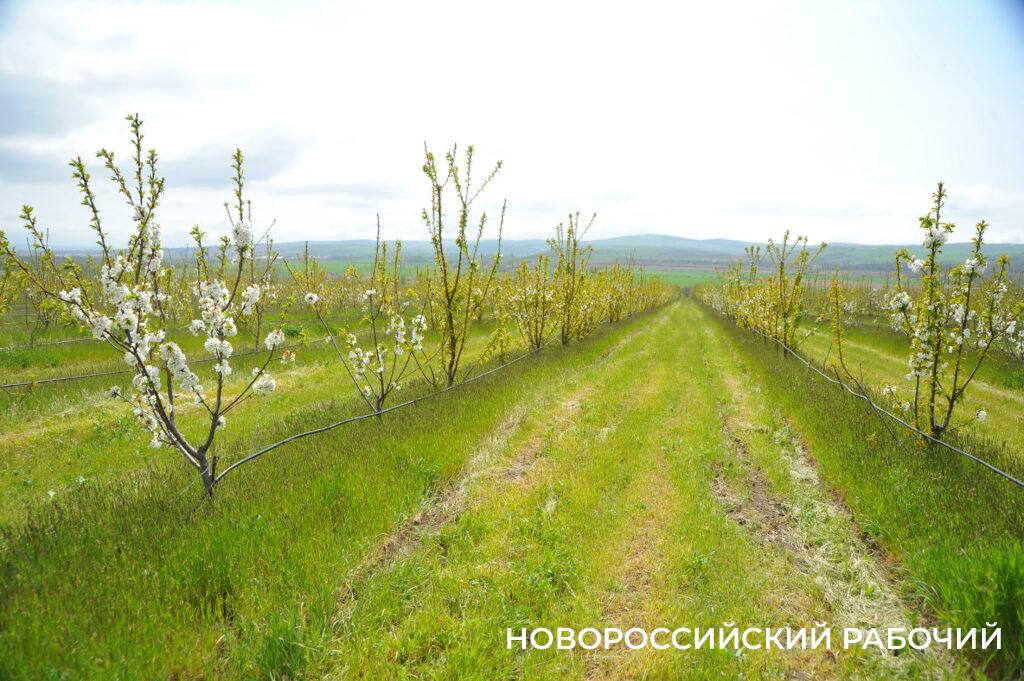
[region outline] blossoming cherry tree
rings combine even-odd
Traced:
[[[241,287],[242,276],[253,249],[252,228],[243,209],[244,174],[242,153],[236,150],[233,164],[236,201],[230,243],[233,259],[228,281],[212,275],[198,229],[192,230],[197,242],[197,278],[192,289],[199,316],[188,325],[192,335],[204,337],[203,348],[212,358],[212,371],[203,377],[191,367],[185,352],[171,337],[168,311],[177,292],[167,285],[173,274],[164,262],[160,225],[155,217],[164,191],[164,179],[158,175],[156,150],[143,151],[142,122],[136,114],[129,117],[133,149],[129,176],[119,168],[113,152],[104,149],[97,153],[131,212],[134,228],[123,250],[114,248],[103,226],[89,174],[81,157],[70,162],[102,254],[98,279],[86,277],[80,264],[70,258],[59,264],[30,206],[24,206],[21,217],[33,243],[41,250],[45,278],[21,258],[0,231],[0,249],[36,291],[63,309],[75,321],[120,354],[133,373],[130,390],[113,387],[109,395],[128,403],[141,426],[151,434],[151,447],[175,449],[197,472],[207,494],[212,495],[217,481],[217,457],[212,449],[229,413],[249,398],[271,394],[277,382],[266,370],[285,338],[280,328],[272,329],[262,341],[266,355],[245,380],[232,383],[232,338],[238,334],[235,315],[249,311],[260,293]]]

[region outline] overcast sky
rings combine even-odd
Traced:
[[[370,237],[378,211],[387,237],[423,238],[419,212],[430,196],[421,171],[423,142],[439,153],[452,142],[475,144],[481,166],[502,158],[506,165],[484,201],[492,212],[508,198],[507,237],[546,236],[568,210],[599,213],[594,236],[649,233],[762,240],[789,227],[816,240],[884,243],[917,241],[916,218],[926,210],[936,180],[950,184],[949,217],[959,222],[957,240],[966,239],[974,221],[989,219],[992,241],[1024,242],[1024,3],[1009,0],[973,1],[684,3],[652,2],[456,2],[120,3],[0,2],[0,228],[19,233],[17,213],[30,202],[58,245],[92,242],[65,162],[105,146],[128,156],[126,112],[139,112],[146,121],[147,143],[159,149],[168,186],[161,220],[168,243],[180,244],[193,223],[212,233],[226,230],[222,203],[230,197],[228,163],[234,146],[246,151],[257,226],[275,220],[278,241]],[[112,232],[124,234],[129,214],[115,198],[105,192],[102,207]]]

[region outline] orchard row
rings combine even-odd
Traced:
[[[24,206],[21,216],[29,237],[28,250],[19,253],[1,231],[0,250],[6,260],[0,288],[0,305],[23,294],[35,308],[35,318],[76,325],[120,355],[134,374],[130,389],[112,388],[110,396],[129,405],[156,449],[170,448],[196,470],[210,495],[218,482],[218,462],[213,447],[232,410],[251,399],[267,398],[278,389],[272,370],[273,362],[289,362],[295,355],[282,351],[289,319],[313,317],[320,324],[342,370],[343,382],[376,414],[410,381],[420,380],[437,390],[455,386],[486,360],[504,362],[516,344],[535,352],[554,340],[566,345],[589,334],[602,323],[617,321],[663,304],[675,290],[630,262],[592,268],[589,248],[581,242],[594,218],[583,224],[577,212],[557,227],[548,252],[512,267],[502,267],[501,238],[505,220],[504,204],[495,226],[498,248],[487,254],[482,248],[489,215],[474,206],[502,168],[500,161],[479,182],[473,183],[474,148],[448,151],[441,160],[426,150],[423,168],[431,198],[421,215],[435,255],[433,265],[410,272],[403,264],[400,241],[390,244],[381,239],[379,221],[373,261],[367,273],[353,266],[341,275],[330,275],[308,252],[298,263],[280,260],[269,232],[255,232],[241,150],[233,156],[234,196],[225,205],[232,231],[213,245],[198,227],[193,228],[194,255],[188,262],[165,259],[158,213],[165,191],[155,150],[144,150],[141,119],[130,115],[132,150],[126,170],[106,148],[96,153],[132,216],[134,228],[126,244],[115,246],[104,226],[90,173],[81,157],[70,162],[100,252],[93,259],[58,258],[32,207]],[[240,326],[254,338],[263,356],[248,376],[229,380]],[[198,370],[179,342],[183,330],[202,339],[203,357],[213,365]],[[485,334],[485,347],[467,361],[467,342]],[[334,321],[341,316],[352,323],[338,327]]]

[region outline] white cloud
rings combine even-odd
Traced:
[[[257,213],[277,220],[278,239],[368,237],[380,211],[388,236],[422,237],[418,213],[426,198],[420,171],[423,140],[440,152],[449,142],[475,143],[481,166],[501,157],[507,163],[488,197],[491,211],[509,197],[509,237],[543,235],[570,210],[600,213],[594,235],[651,232],[760,239],[791,226],[818,239],[886,242],[916,239],[915,223],[937,178],[949,180],[965,222],[988,216],[994,238],[1021,238],[1024,208],[1014,190],[1024,178],[1020,139],[1010,139],[1004,126],[1024,115],[1024,98],[1014,94],[1019,72],[977,105],[989,75],[1024,64],[1019,54],[999,54],[970,73],[974,89],[960,92],[954,71],[941,110],[934,105],[930,25],[914,30],[915,12],[864,4],[855,12],[810,2],[695,4],[526,1],[506,6],[466,1],[437,3],[52,3],[12,5],[0,30],[0,101],[10,112],[0,124],[0,223],[8,227],[23,201],[35,202],[41,218],[55,227],[55,240],[80,243],[89,239],[70,181],[59,192],[42,164],[53,159],[56,175],[66,174],[60,160],[105,146],[128,152],[124,113],[138,110],[146,120],[148,138],[163,154],[169,186],[163,222],[171,239],[180,239],[196,221],[212,231],[225,228],[221,204],[228,196],[229,153],[237,145],[247,150]],[[984,126],[963,115],[966,110],[987,117]],[[948,47],[961,36],[941,36]]]

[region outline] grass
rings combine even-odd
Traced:
[[[0,427],[5,428],[5,437],[0,444],[0,485],[6,493],[0,497],[0,528],[22,520],[30,507],[54,493],[59,497],[79,489],[83,484],[102,485],[148,469],[177,468],[182,463],[165,451],[155,453],[148,446],[148,437],[137,426],[127,408],[105,396],[110,385],[129,386],[130,375],[120,375],[20,389],[6,394],[9,406],[0,417]],[[267,400],[249,400],[231,413],[229,427],[218,444],[222,461],[227,463],[269,439],[269,434],[261,439],[259,428],[268,418],[280,417],[303,410],[327,410],[334,414],[362,414],[363,402],[349,398],[351,389],[332,349],[322,343],[296,349],[297,360],[286,367],[275,365],[270,368],[281,391]],[[234,359],[235,372],[226,384],[230,390],[236,390],[262,356]],[[478,353],[489,327],[482,324],[479,334],[467,346],[469,361]],[[181,414],[191,414],[195,408],[187,404],[179,407]],[[292,434],[279,428],[271,433]]]
[[[350,588],[359,596],[340,614],[334,637],[319,656],[314,675],[372,678],[698,678],[778,678],[797,673],[835,675],[837,662],[824,651],[770,652],[746,655],[727,650],[623,652],[506,651],[505,628],[613,626],[665,626],[716,627],[728,622],[808,626],[829,615],[815,578],[796,569],[785,552],[768,547],[729,517],[712,491],[719,471],[735,463],[735,454],[723,440],[720,407],[721,369],[701,362],[717,340],[700,332],[701,313],[690,302],[675,307],[660,324],[621,348],[617,357],[591,365],[582,377],[559,387],[517,437],[502,444],[494,462],[472,475],[463,510],[439,527],[422,530]],[[877,657],[852,655],[837,663],[844,674],[864,676],[883,664]],[[921,673],[928,664],[918,661],[893,670],[895,675]]]
[[[0,384],[25,384],[0,389],[0,429],[17,431],[36,426],[58,413],[62,419],[84,404],[94,410],[102,393],[114,385],[123,387],[129,384],[131,377],[120,354],[112,351],[109,345],[88,338],[86,343],[55,346],[0,348]],[[306,316],[283,325],[287,348],[297,352],[299,366],[336,361],[333,351],[322,342],[325,334],[322,325],[314,318]],[[262,340],[273,324],[268,321],[263,324],[258,344],[255,335],[243,327],[231,340],[236,352],[233,359],[237,381],[266,356]],[[170,336],[190,358],[194,369],[208,372],[212,364],[208,353],[202,348],[203,338],[179,331]],[[344,328],[358,318],[358,313],[344,312],[330,316],[328,322],[334,330]],[[484,322],[476,329],[483,334],[494,328],[491,322]]]
[[[736,329],[723,327],[748,359],[768,398],[801,426],[826,482],[840,493],[865,533],[897,558],[939,621],[947,625],[970,628],[997,620],[1003,631],[1003,650],[992,654],[994,669],[1010,674],[1024,662],[1024,511],[1024,496],[1018,488],[970,461],[943,449],[923,447],[915,437],[893,440],[867,406],[783,358],[774,349]],[[981,457],[1000,461],[1001,450],[983,439],[964,434],[962,444]]]
[[[51,504],[37,506],[29,522],[8,535],[1,559],[0,678],[42,677],[66,672],[76,677],[107,677],[115,669],[127,677],[152,677],[199,669],[232,675],[255,673],[276,638],[267,634],[298,609],[331,601],[338,577],[356,562],[362,551],[435,488],[456,474],[477,444],[502,417],[507,403],[529,399],[559,367],[588,362],[612,339],[606,335],[571,353],[556,352],[517,365],[517,376],[490,379],[375,423],[362,423],[315,438],[241,470],[212,504],[191,515],[198,494],[181,493],[192,481],[180,467],[164,467],[103,486],[85,486]],[[325,422],[345,406],[331,401],[300,405],[286,400],[274,411],[252,410],[238,429],[257,441]],[[316,628],[317,610],[302,614],[303,626]]]
[[[74,334],[75,343],[29,347],[20,344],[0,346],[0,384],[88,373],[105,370],[124,369],[123,361],[107,344],[81,334]],[[324,335],[322,327],[314,317],[305,315],[293,318],[283,327],[290,342],[294,342],[302,337],[320,338]],[[232,338],[232,342],[238,352],[252,351],[258,347],[262,349],[262,340],[275,323],[272,318],[264,321],[258,340],[254,334],[254,329],[240,328],[238,336]],[[172,328],[169,339],[179,344],[186,353],[203,355],[202,346],[204,338],[194,336],[182,328]],[[334,314],[329,321],[333,325],[342,326],[353,321],[353,314]]]
[[[691,287],[715,281],[717,274],[714,270],[706,269],[670,268],[648,267],[647,272],[653,275],[659,276],[669,283],[682,288]]]
[[[214,503],[202,503],[191,473],[164,453],[139,455],[145,439],[120,411],[89,392],[40,403],[31,423],[12,423],[0,451],[6,470],[0,513],[0,679],[57,678],[924,678],[1013,673],[1022,660],[1024,497],[971,463],[906,442],[893,443],[864,408],[687,299],[607,329],[571,347],[550,349],[486,379],[401,411],[309,438],[275,452],[227,480]],[[506,627],[667,627],[774,626],[913,626],[917,622],[973,627],[997,619],[1003,628],[1003,650],[992,660],[933,654],[811,650],[505,650]],[[338,390],[338,368],[310,350],[305,364],[277,373],[283,394],[232,414],[221,453],[227,460],[265,441],[351,414],[359,405]]]

